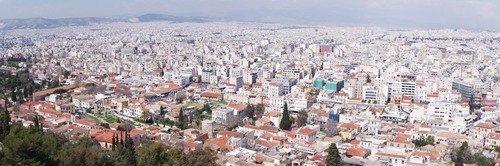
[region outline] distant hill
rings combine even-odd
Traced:
[[[68,18],[56,19],[38,18],[16,19],[10,19],[0,20],[0,22],[2,25],[1,29],[3,30],[24,29],[41,29],[54,28],[64,26],[83,26],[90,25],[90,23],[107,22],[114,21],[111,19],[91,17],[86,17],[84,18]]]
[[[67,26],[86,26],[92,23],[113,22],[152,22],[159,21],[182,22],[196,22],[198,23],[216,21],[224,21],[225,19],[220,18],[198,17],[187,17],[175,16],[160,14],[146,14],[137,17],[129,18],[120,18],[116,19],[104,18],[93,17],[71,18],[52,19],[42,18],[34,18],[12,19],[8,19],[0,20],[0,29],[3,30],[26,29],[43,29],[60,27]]]

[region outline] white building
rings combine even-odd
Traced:
[[[278,97],[284,95],[285,93],[284,87],[282,83],[276,82],[272,82],[270,83],[269,84],[268,97],[270,98],[274,97]]]

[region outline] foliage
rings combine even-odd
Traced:
[[[67,92],[67,90],[63,89],[58,89],[53,92],[57,94],[62,94]]]
[[[203,106],[202,110],[205,112],[209,113],[210,115],[212,112],[210,105],[207,103],[206,102]]]
[[[76,166],[97,165],[112,165],[107,161],[109,161],[105,153],[100,149],[99,144],[92,143],[92,141],[85,141],[75,145],[68,144],[63,147],[60,154],[58,158],[59,165],[64,166]],[[89,140],[91,139],[86,139]]]
[[[23,128],[21,124],[14,124],[11,129],[9,134],[3,142],[4,144],[4,149],[2,149],[4,153],[2,160],[3,165],[57,165],[56,157],[58,153],[62,146],[67,140],[61,136],[57,135],[53,133],[44,133],[36,127]]]
[[[475,163],[475,160],[473,155],[472,154],[470,147],[468,146],[468,142],[464,142],[458,149],[452,149],[450,155],[453,162],[455,162],[455,165],[461,165],[469,163]]]
[[[332,143],[328,149],[327,150],[328,154],[326,160],[326,165],[329,166],[333,166],[342,165],[342,160],[338,150],[335,143]]]
[[[324,125],[326,125],[325,127],[325,131],[324,131],[326,135],[326,136],[330,137],[335,136],[338,134],[338,130],[337,123],[336,121],[332,119],[328,119],[327,123]]]
[[[263,105],[264,104],[260,104],[252,105],[254,104],[249,104],[247,109],[246,111],[246,115],[247,117],[253,119],[251,120],[256,120],[261,118],[263,113],[264,113],[265,109]]]
[[[9,134],[10,130],[10,126],[9,122],[11,121],[10,114],[10,113],[7,109],[0,106],[0,141],[4,141],[2,140]]]
[[[420,147],[425,146],[431,144],[429,145],[434,145],[434,138],[433,136],[429,136],[426,138],[425,138],[422,136],[417,139],[411,141],[413,142],[411,143],[415,144],[416,147]]]
[[[217,157],[215,152],[211,149],[207,147],[206,147],[202,149],[197,149],[188,154],[188,165],[193,166],[213,166],[217,165],[216,162]]]
[[[149,143],[137,148],[137,165],[142,166],[142,165],[147,166],[153,166],[166,164],[166,163],[168,159],[168,153],[167,151],[168,149],[166,145],[159,143]]]
[[[37,127],[33,126],[26,128],[19,123],[14,123],[8,135],[4,139],[3,144],[0,165],[60,165],[64,166],[97,165],[140,165],[138,166],[147,165],[187,166],[210,165],[216,165],[215,161],[217,160],[216,153],[208,148],[195,150],[187,155],[178,149],[172,149],[160,143],[148,143],[136,148],[132,139],[128,133],[121,134],[125,138],[120,138],[116,134],[113,139],[113,151],[103,151],[97,141],[91,138],[85,137],[73,143],[68,142],[68,140],[60,135],[49,132],[44,132]]]
[[[290,130],[291,128],[292,122],[291,122],[289,113],[287,104],[285,101],[283,113],[282,116],[282,118],[279,125],[280,129],[285,130]]]
[[[301,127],[306,125],[307,123],[308,115],[306,111],[305,110],[301,110],[298,115],[297,120],[297,126]]]
[[[178,117],[178,122],[184,123],[184,111],[182,107],[181,107],[179,111],[179,113],[177,119]]]
[[[485,157],[484,155],[480,153],[476,153],[474,156],[475,160],[476,160],[476,164],[479,166],[490,166],[495,165],[494,160],[490,158]]]

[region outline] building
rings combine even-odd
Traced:
[[[314,142],[316,138],[316,130],[311,129],[306,127],[298,129],[297,134],[296,132],[295,138],[298,139],[303,140],[309,142]]]
[[[378,97],[378,89],[376,87],[370,86],[363,86],[363,95],[362,99],[365,100],[377,101]]]
[[[336,92],[340,91],[344,86],[344,81],[342,80],[336,80],[334,81],[326,81],[324,88],[324,89],[329,90],[335,91]]]
[[[284,94],[288,94],[292,92],[291,91],[292,86],[296,85],[297,83],[297,79],[283,78],[275,78],[271,80],[271,82],[275,82],[280,83],[283,85],[284,90]]]
[[[470,82],[462,81],[453,81],[452,84],[452,90],[455,90],[461,93],[463,99],[470,100],[474,95],[475,90],[474,89],[474,84]]]
[[[210,76],[214,75],[213,74],[213,70],[211,69],[203,69],[202,71],[201,82],[208,83],[210,83]]]
[[[270,84],[269,82],[268,97],[270,98],[277,97],[281,96],[285,94],[285,88],[283,84],[278,82],[271,82]]]
[[[244,81],[242,76],[233,76],[231,77],[230,78],[229,83],[232,84],[236,85],[235,86],[235,91],[238,91],[242,86],[243,88],[243,85]]]

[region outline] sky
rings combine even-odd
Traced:
[[[372,26],[414,28],[458,28],[478,30],[489,30],[500,31],[500,0],[494,0],[0,0],[0,19],[13,18],[30,18],[35,17],[56,18],[79,17],[119,17],[136,16],[149,13],[167,14],[181,16],[193,16],[222,17],[245,21],[274,22],[280,23],[297,24],[337,25],[346,26]]]

